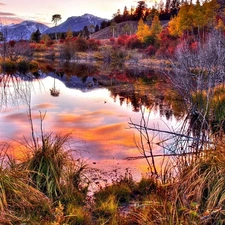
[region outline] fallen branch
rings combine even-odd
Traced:
[[[197,140],[200,138],[197,138],[189,136],[182,134],[177,133],[169,131],[162,130],[153,128],[145,127],[138,124],[135,124],[132,122],[127,123],[130,125],[130,128],[134,128],[140,130],[138,129],[142,130],[145,129],[158,132],[163,133],[165,133],[177,136],[182,137],[189,139]]]

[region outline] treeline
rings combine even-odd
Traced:
[[[126,5],[122,13],[121,12],[119,8],[116,13],[113,14],[113,18],[112,20],[117,23],[128,21],[140,21],[138,20],[142,19],[145,21],[149,21],[153,19],[155,15],[158,15],[160,20],[170,20],[171,16],[173,16],[177,15],[180,5],[180,1],[176,0],[170,1],[172,0],[166,0],[166,3],[161,2],[157,4],[157,2],[154,6],[150,7],[144,2],[146,1],[138,1],[138,2],[136,7],[131,7],[129,10]]]

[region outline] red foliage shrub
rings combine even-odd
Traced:
[[[50,47],[51,46],[55,43],[54,42],[53,40],[49,40],[46,42],[46,46]]]
[[[141,48],[142,46],[142,44],[138,39],[136,34],[133,35],[128,37],[128,39],[126,41],[126,47],[132,49],[137,48]]]
[[[117,39],[117,44],[120,45],[124,45],[122,46],[126,45],[126,42],[129,37],[128,35],[121,35],[123,36],[119,36]]]
[[[192,52],[196,52],[198,49],[198,44],[200,44],[196,41],[195,41],[190,44],[190,48]]]
[[[32,49],[36,49],[36,47],[35,43],[30,43],[30,48]]]
[[[93,39],[89,39],[87,42],[88,46],[88,49],[94,51],[92,50],[97,50],[100,45],[100,41],[92,38]]]
[[[45,44],[45,41],[44,40],[40,40],[39,44],[40,43],[41,44]]]
[[[116,38],[112,37],[109,39],[111,43],[115,43],[115,39]]]
[[[12,40],[11,39],[8,43],[10,47],[14,47],[16,43],[16,41]]]
[[[145,50],[146,54],[150,56],[155,55],[156,51],[156,49],[153,45],[149,45]]]
[[[76,51],[86,51],[88,48],[88,43],[86,39],[80,37],[76,38],[74,45],[75,43],[75,47]]]
[[[160,34],[160,46],[156,53],[157,56],[159,57],[164,56],[169,57],[174,56],[175,51],[179,42],[179,38],[177,37],[171,36],[169,33],[168,28],[165,28]]]

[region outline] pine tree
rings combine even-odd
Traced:
[[[31,41],[38,42],[36,43],[40,42],[41,36],[41,34],[38,28],[35,33],[34,31],[31,35]]]

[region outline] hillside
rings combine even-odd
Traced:
[[[130,29],[127,34],[131,34],[136,33],[137,29],[138,22],[136,21],[125,21],[127,22],[123,22],[116,24],[115,33],[115,37],[117,37],[123,34],[126,34],[125,30],[124,32],[124,27],[129,25]],[[111,27],[107,27],[91,35],[92,38],[99,39],[106,39],[112,37],[113,35]]]
[[[114,37],[116,38],[117,37],[124,34],[133,34],[137,32],[138,22],[139,21],[127,21],[123,22],[116,24],[115,33]],[[91,38],[98,39],[107,39],[113,37],[112,27],[107,27],[99,31],[92,34],[91,37]],[[166,20],[162,21],[161,22],[162,26],[166,26],[168,23],[168,21]],[[128,31],[126,33],[125,29],[126,30]],[[126,29],[127,27],[129,29]]]

